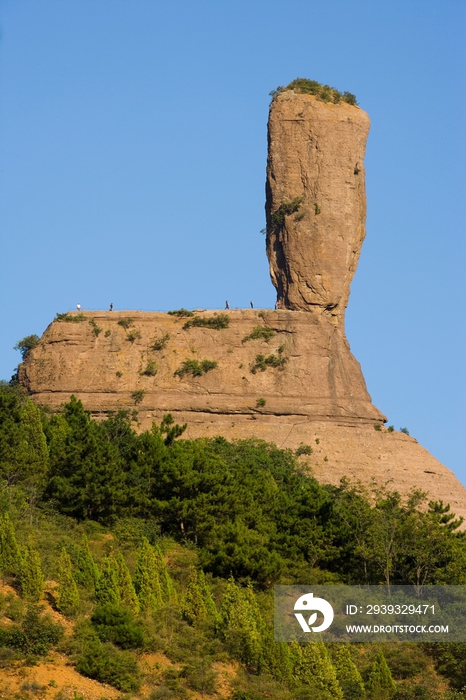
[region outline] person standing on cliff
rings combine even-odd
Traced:
[[[254,308],[253,303],[254,302],[250,301],[250,306],[252,310]]]
[[[228,300],[225,302],[225,309],[229,310],[228,309],[230,308]]]
[[[109,311],[112,312],[113,310],[113,303],[110,303]]]
[[[278,310],[280,307],[280,302],[278,299],[275,304],[275,310]]]
[[[79,302],[76,306],[78,312],[82,311],[81,310],[81,306]]]

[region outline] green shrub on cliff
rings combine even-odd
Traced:
[[[187,374],[191,374],[193,376],[201,376],[211,370],[217,367],[217,362],[205,359],[200,362],[193,359],[189,359],[184,361],[180,367],[173,373],[181,378]]]
[[[355,95],[346,91],[342,93],[336,89],[327,85],[323,85],[316,81],[303,78],[297,78],[286,86],[279,86],[269,94],[274,98],[280,93],[288,90],[292,90],[298,93],[315,95],[319,99],[326,102],[330,102],[337,104],[342,101],[354,106],[358,105]]]
[[[216,330],[226,329],[229,325],[230,319],[227,314],[215,314],[211,317],[201,317],[197,316],[188,321],[184,324],[183,329],[187,330],[191,327],[203,327],[212,328]]]
[[[23,339],[17,342],[13,349],[20,351],[23,361],[25,360],[29,352],[37,346],[40,342],[40,338],[36,334],[32,334],[23,338]]]

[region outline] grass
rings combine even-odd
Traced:
[[[191,327],[205,327],[212,328],[216,330],[226,329],[229,325],[230,319],[227,314],[215,314],[211,317],[201,317],[197,316],[188,321],[184,324],[183,329],[187,330]]]
[[[283,92],[288,90],[292,90],[297,93],[304,94],[310,94],[316,96],[319,100],[336,104],[344,102],[353,106],[358,106],[356,96],[348,91],[342,92],[328,85],[304,78],[297,78],[286,86],[279,86],[270,93],[273,99]]]
[[[189,359],[184,361],[180,367],[173,373],[181,378],[190,373],[193,376],[201,376],[211,370],[217,367],[217,362],[205,359],[200,362],[197,360]]]
[[[242,344],[250,340],[254,340],[258,339],[268,341],[275,335],[275,332],[270,328],[266,326],[255,326],[251,332],[242,339]]]

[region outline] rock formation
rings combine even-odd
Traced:
[[[364,159],[366,141],[370,124],[368,115],[361,109],[343,102],[336,104],[319,101],[315,96],[287,90],[275,97],[271,104],[268,128],[267,200],[266,205],[267,227],[267,250],[272,281],[277,290],[277,299],[284,308],[325,313],[336,322],[342,322],[348,299],[350,286],[358,261],[365,234],[366,205]]]
[[[358,361],[352,356],[344,331],[344,314],[365,231],[364,151],[369,125],[368,115],[353,105],[320,102],[316,97],[286,90],[272,100],[269,123],[269,155],[267,173],[267,252],[280,306],[277,310],[230,310],[222,314],[199,310],[190,315],[173,315],[151,312],[75,312],[53,322],[19,369],[19,378],[35,400],[56,410],[74,393],[97,418],[120,408],[137,408],[142,429],[170,412],[178,423],[188,422],[187,437],[222,435],[229,439],[257,437],[291,449],[309,445],[307,460],[319,480],[335,484],[344,476],[367,482],[392,480],[393,486],[406,494],[413,485],[429,491],[431,497],[451,503],[455,513],[466,516],[466,491],[451,472],[408,436],[384,428],[385,417],[372,405]]]

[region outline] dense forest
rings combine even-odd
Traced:
[[[319,484],[306,470],[304,455],[310,446],[301,446],[298,455],[255,439],[230,443],[223,438],[188,440],[169,414],[149,431],[139,432],[136,411],[119,411],[100,421],[93,420],[73,396],[57,415],[37,407],[16,383],[0,385],[0,571],[4,585],[0,597],[0,669],[33,665],[54,651],[64,654],[80,674],[117,688],[123,697],[163,699],[217,696],[237,700],[321,700],[340,699],[453,700],[466,697],[466,644],[278,644],[273,641],[273,585],[278,584],[466,584],[466,537],[459,529],[461,523],[443,502],[427,502],[424,494],[415,490],[406,499],[388,486],[369,489],[343,481],[338,487]],[[168,664],[151,668],[143,660],[150,653],[162,653]],[[232,671],[227,695],[218,677],[221,664]],[[16,698],[38,697],[26,687]],[[61,614],[52,619],[46,606]]]

